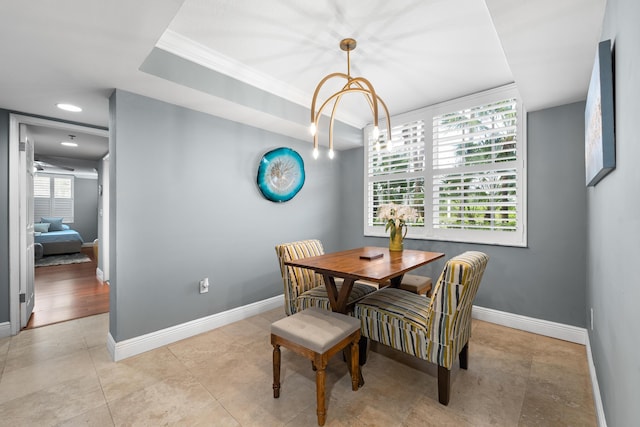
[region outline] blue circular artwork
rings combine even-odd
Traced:
[[[303,187],[305,179],[304,162],[300,155],[295,151],[289,148],[281,147],[268,152],[261,159],[257,175],[257,184],[264,197],[269,200],[275,202],[285,202],[291,200],[300,190]]]

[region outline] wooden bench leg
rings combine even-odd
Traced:
[[[273,354],[273,392],[274,398],[279,398],[280,390],[280,376],[281,356],[280,345],[274,345]]]
[[[351,345],[351,368],[352,386],[352,390],[356,392],[359,388],[360,378],[359,353],[359,345],[358,341],[354,341]]]
[[[439,402],[444,405],[448,405],[450,396],[450,370],[442,366],[438,365],[438,388]]]
[[[326,373],[325,368],[327,367],[323,365],[324,366],[318,367],[317,365],[316,376],[317,405],[317,415],[318,425],[323,426],[326,420],[325,393]]]
[[[468,369],[468,342],[467,342],[462,349],[459,354],[459,358],[460,368],[465,370]]]

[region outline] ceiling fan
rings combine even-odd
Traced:
[[[46,157],[39,156],[34,159],[34,165],[37,171],[45,171],[48,169],[60,169],[73,172],[75,169],[60,163],[54,159]]]

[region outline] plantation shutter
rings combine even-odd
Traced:
[[[526,171],[526,113],[516,86],[512,84],[430,106],[392,117],[391,143],[385,134],[374,140],[372,124],[364,129],[364,236],[388,237],[384,223],[377,218],[379,207],[389,203],[411,206],[417,210],[421,218],[409,227],[407,237],[418,239],[516,246],[527,246]]]
[[[378,139],[369,141],[367,148],[368,202],[367,222],[370,227],[384,223],[377,218],[378,209],[384,204],[393,203],[411,206],[418,210],[420,216],[424,218],[424,202],[425,132],[423,119],[407,122],[397,126],[392,126],[391,132],[392,136],[390,145],[386,130],[382,132]],[[422,225],[410,224],[410,228]]]
[[[40,217],[62,217],[64,223],[70,223],[74,222],[74,177],[65,175],[37,174],[34,178],[34,222],[40,222]]]
[[[44,216],[50,216],[51,208],[51,180],[49,176],[37,175],[33,179],[34,187],[34,222],[40,222],[40,218]]]
[[[518,219],[517,128],[518,130],[517,100],[513,98],[438,115],[433,117],[433,174],[432,215],[434,229],[482,230],[499,231],[516,231]]]

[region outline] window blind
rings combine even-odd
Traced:
[[[69,223],[74,222],[74,176],[68,175],[36,174],[34,178],[34,222],[40,222],[40,217],[62,217],[64,223]]]
[[[434,228],[505,231],[515,231],[518,218],[517,204],[518,188],[518,176],[516,168],[506,166],[517,161],[517,103],[515,98],[503,100],[434,116],[433,121],[433,167],[434,171],[432,201]]]
[[[369,212],[367,216],[369,225],[372,226],[384,224],[377,217],[379,206],[390,203],[406,205],[416,208],[420,214],[421,218],[424,218],[424,189],[425,149],[424,136],[425,132],[423,120],[415,120],[391,127],[392,145],[389,144],[386,130],[382,132],[378,139],[370,141],[368,145],[368,155],[367,172],[369,179],[369,183],[367,192]],[[410,227],[417,227],[421,224],[410,224]]]
[[[376,218],[381,205],[389,203],[407,205],[417,209],[422,219],[409,227],[408,237],[425,239],[522,246],[526,244],[526,115],[516,87],[512,84],[392,117],[391,140],[384,132],[376,139],[372,138],[372,125],[364,130],[365,150],[365,188],[364,235],[386,237],[383,223]]]

